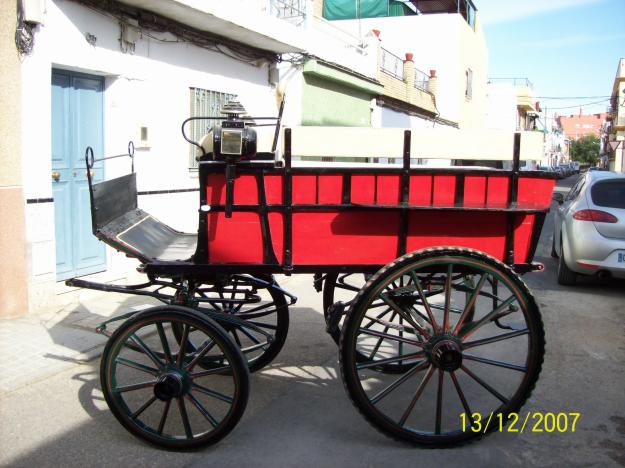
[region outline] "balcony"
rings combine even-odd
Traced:
[[[475,24],[477,9],[471,0],[382,0],[363,4],[358,0],[324,0],[323,17],[329,20],[344,20],[383,17],[437,14],[460,14],[473,29]]]
[[[534,95],[534,85],[529,79],[516,77],[504,78],[488,78],[488,84],[501,85],[507,85],[515,89],[517,97],[517,106],[524,111],[533,113],[539,111],[537,108]]]
[[[307,16],[307,0],[270,0],[269,5],[269,10],[271,15],[289,22],[297,26],[303,25]]]

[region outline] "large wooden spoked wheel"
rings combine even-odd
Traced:
[[[422,445],[443,447],[467,442],[508,423],[529,396],[538,378],[544,356],[544,332],[538,308],[529,290],[514,271],[496,259],[474,250],[455,248],[439,248],[419,251],[403,256],[376,273],[359,293],[345,319],[340,342],[340,367],[345,387],[352,401],[369,422],[391,437]],[[382,365],[402,365],[401,373],[390,374],[377,371]],[[402,277],[404,286],[397,285]]]
[[[170,449],[191,449],[215,443],[228,434],[236,425],[244,413],[249,393],[249,371],[241,351],[217,323],[192,309],[174,306],[159,306],[137,313],[121,325],[112,335],[105,347],[100,366],[100,380],[105,399],[112,413],[125,428],[137,437],[156,445]],[[199,361],[220,363],[210,370],[200,368]],[[183,335],[179,341],[174,335],[172,327],[180,327]],[[187,345],[191,339],[199,345],[192,349]]]

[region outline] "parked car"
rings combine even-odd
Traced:
[[[566,176],[563,168],[559,166],[555,166],[554,169],[554,170],[556,173],[558,178],[561,179],[565,178]]]
[[[562,170],[563,174],[563,177],[567,177],[571,175],[572,173],[571,167],[570,167],[569,163],[561,163],[557,166]]]
[[[580,162],[576,161],[572,161],[570,164],[572,169],[575,174],[579,174],[580,172]]]
[[[591,171],[582,176],[566,195],[556,193],[552,196],[559,206],[555,212],[553,242],[551,256],[558,259],[557,279],[559,284],[574,285],[578,275],[595,275],[601,278],[615,277],[625,279],[625,174],[605,171]]]

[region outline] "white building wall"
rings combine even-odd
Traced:
[[[487,107],[486,126],[490,129],[494,129],[512,131],[516,131],[518,122],[517,99],[516,90],[513,85],[499,84],[489,84],[487,88]]]
[[[56,67],[105,77],[104,104],[104,146],[106,154],[125,153],[129,139],[136,141],[139,126],[149,127],[150,148],[136,150],[135,159],[139,191],[194,188],[198,186],[197,173],[188,169],[189,145],[181,136],[180,125],[189,115],[189,87],[195,87],[236,94],[251,115],[277,115],[275,89],[268,83],[268,65],[257,66],[239,62],[223,55],[183,43],[163,43],[144,36],[137,41],[134,54],[121,52],[119,42],[120,28],[117,20],[65,0],[48,0],[45,24],[36,32],[34,52],[23,60],[23,176],[26,199],[52,197],[51,172],[51,70]],[[31,282],[31,303],[35,309],[45,304],[55,286],[54,207],[52,203],[27,204],[27,236]],[[140,196],[139,202],[142,208],[177,229],[195,232],[197,227],[198,191],[166,196],[156,195]],[[122,174],[130,167],[127,159],[119,159],[106,162],[105,168],[106,178]],[[108,249],[109,267],[121,271],[128,267],[128,260]],[[90,45],[84,37],[88,33],[98,38],[95,46]]]
[[[429,15],[373,18],[335,21],[331,22],[354,34],[366,34],[372,30],[379,30],[383,48],[402,58],[407,52],[414,53],[413,61],[416,68],[426,73],[436,69],[438,80],[438,87],[436,104],[441,117],[458,123],[465,128],[483,128],[486,96],[485,87],[488,62],[485,40],[481,30],[474,31],[459,14],[433,14]],[[471,68],[473,72],[473,96],[471,100],[465,100],[465,68]]]

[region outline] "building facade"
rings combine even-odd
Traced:
[[[611,102],[602,140],[603,146],[603,154],[608,164],[608,169],[620,172],[625,172],[625,58],[621,58],[618,64],[611,96]]]
[[[129,140],[134,142],[140,207],[179,231],[194,232],[197,227],[197,173],[193,149],[181,136],[180,125],[187,117],[218,114],[222,104],[238,99],[251,115],[275,115],[282,99],[286,102],[283,121],[284,126],[313,125],[385,127],[433,127],[484,128],[487,52],[474,7],[466,0],[438,2],[415,1],[402,8],[403,16],[384,16],[363,20],[326,18],[328,4],[320,0],[236,0],[199,5],[193,0],[142,1],[48,0],[1,4],[5,38],[0,49],[8,85],[1,90],[7,111],[1,121],[0,155],[4,168],[0,186],[5,227],[0,237],[0,249],[13,269],[3,269],[0,284],[3,296],[1,316],[18,315],[53,304],[65,278],[103,272],[102,280],[123,278],[137,263],[103,245],[92,236],[84,154],[89,145],[97,156],[125,153]],[[123,174],[130,169],[129,157],[97,163],[91,176],[97,181]],[[188,130],[198,140],[210,127],[194,125]],[[431,42],[431,37],[444,33],[445,40]],[[443,9],[427,10],[434,3],[445,4]],[[15,18],[20,29],[15,44]]]

